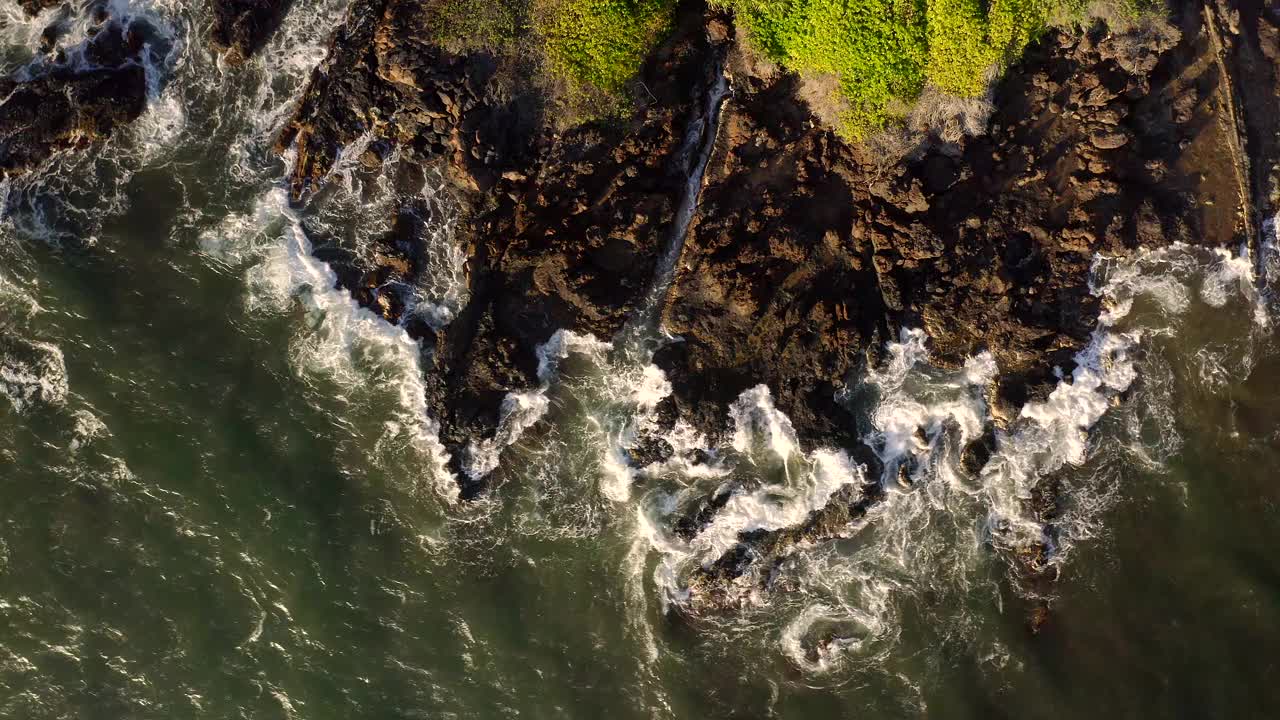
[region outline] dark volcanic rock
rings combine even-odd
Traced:
[[[289,185],[296,201],[321,185],[342,151],[366,135],[376,138],[374,153],[396,147],[422,161],[443,158],[453,183],[470,192],[491,190],[502,173],[526,161],[536,149],[535,131],[540,127],[539,95],[514,58],[486,52],[453,53],[435,44],[427,31],[433,4],[406,0],[356,0],[348,11],[345,23],[336,33],[325,61],[314,72],[299,108],[278,139],[277,149],[297,148]]]
[[[680,272],[664,317],[665,327],[684,339],[661,350],[656,360],[671,380],[680,414],[714,438],[723,424],[725,407],[747,388],[763,383],[770,387],[776,402],[805,438],[848,442],[846,417],[836,404],[836,394],[850,370],[863,361],[864,348],[884,336],[885,318],[868,247],[853,237],[858,184],[857,166],[848,147],[827,131],[816,129],[795,97],[794,77],[782,76],[769,83],[741,77],[735,85],[735,97],[726,104],[719,142],[708,172],[696,223],[688,238]]]
[[[212,0],[213,23],[211,30],[211,39],[216,48],[224,50],[229,61],[240,62],[248,58],[261,48],[279,26],[294,0]]]
[[[440,167],[471,211],[462,242],[468,248],[470,300],[448,327],[436,333],[417,323],[411,327],[433,351],[434,370],[428,373],[428,399],[468,495],[480,491],[479,479],[467,479],[465,449],[474,440],[493,437],[506,394],[538,385],[536,349],[562,329],[609,339],[623,326],[648,288],[690,172],[685,130],[701,111],[703,97],[720,63],[697,7],[685,11],[675,36],[652,54],[642,76],[653,92],[652,102],[624,120],[581,124],[559,133],[544,122],[539,89],[521,79],[525,71],[515,59],[481,51],[457,54],[433,44],[423,31],[429,5],[395,0],[366,0],[355,4],[277,146],[296,149],[290,184],[295,201],[305,201],[321,188],[343,149],[368,135],[372,152],[384,157],[394,148],[421,163]],[[394,308],[375,308],[391,319],[399,320]],[[368,304],[369,295],[355,287],[357,297]]]
[[[142,54],[147,51],[144,40],[147,28],[113,19],[104,22],[85,46],[70,51],[55,61],[34,63],[22,73],[0,80],[0,163],[0,177],[12,177],[29,172],[57,151],[85,147],[108,136],[119,126],[137,118],[145,110],[147,83]]]
[[[686,145],[687,128],[703,110],[703,99],[719,66],[718,51],[704,37],[701,13],[690,13],[674,39],[652,56],[644,77],[655,90],[656,102],[639,110],[623,125],[590,125],[573,128],[540,147],[527,171],[508,173],[495,188],[496,206],[478,220],[470,304],[444,334],[437,347],[437,394],[432,403],[441,413],[442,438],[448,447],[460,447],[471,438],[490,436],[497,423],[500,402],[509,391],[537,384],[535,349],[561,328],[609,340],[633,314],[651,284],[694,160]]]
[[[992,349],[1002,370],[1003,398],[1013,407],[1052,386],[1054,367],[1067,366],[1092,331],[1099,309],[1086,284],[1094,253],[1124,254],[1136,248],[1183,240],[1225,245],[1237,237],[1232,233],[1206,236],[1194,198],[1195,179],[1178,169],[1178,140],[1197,131],[1197,116],[1176,124],[1154,118],[1171,99],[1149,83],[1160,59],[1172,57],[1173,37],[1145,41],[1142,61],[1117,60],[1123,38],[1073,40],[1056,33],[1032,49],[999,90],[990,135],[934,149],[887,172],[859,149],[850,149],[799,111],[791,77],[739,79],[737,97],[726,107],[724,131],[665,319],[667,327],[685,340],[659,353],[658,362],[672,379],[683,415],[712,435],[723,429],[725,405],[748,387],[765,382],[804,440],[851,445],[851,419],[835,404],[835,394],[866,357],[903,327],[924,327],[938,363],[956,365],[982,349]]]
[[[797,527],[743,536],[738,547],[691,578],[696,607],[730,606],[753,588],[770,585],[795,547],[854,534],[886,493],[873,454],[859,442],[862,431],[836,398],[863,365],[904,327],[924,328],[936,363],[953,367],[986,348],[1000,366],[997,411],[1007,412],[1046,393],[1087,340],[1101,310],[1088,285],[1093,258],[1181,241],[1221,246],[1249,240],[1256,231],[1262,176],[1275,171],[1274,116],[1259,118],[1275,97],[1275,14],[1251,4],[1236,15],[1186,2],[1173,29],[1155,24],[1126,33],[1047,34],[1000,83],[987,135],[952,142],[928,141],[896,166],[842,141],[804,109],[795,77],[737,72],[674,285],[662,310],[666,328],[681,337],[655,357],[673,385],[673,398],[662,406],[665,426],[683,418],[713,438],[725,430],[727,405],[749,387],[764,383],[807,445],[841,445],[872,467],[866,488],[846,488]],[[428,401],[469,497],[482,489],[481,479],[466,477],[468,442],[493,437],[507,393],[538,385],[536,348],[562,329],[609,339],[635,312],[651,282],[690,173],[687,134],[733,40],[726,17],[707,18],[698,3],[684,3],[675,36],[652,54],[642,79],[651,99],[624,121],[553,128],[555,110],[518,50],[457,52],[437,46],[425,30],[432,4],[404,0],[356,0],[278,146],[295,149],[289,184],[296,203],[316,200],[344,150],[367,141],[366,165],[397,154],[442,171],[468,210],[461,239],[468,257],[469,301],[449,326],[436,331],[408,317],[386,287],[411,283],[419,270],[412,224],[399,223],[371,258],[348,261],[335,254],[339,279],[364,305],[405,326],[429,348]],[[738,490],[731,484],[692,506],[677,523],[677,534],[694,537]],[[1049,568],[1049,538],[1040,546],[1008,549],[1034,578]],[[994,427],[959,454],[972,473],[992,455]],[[673,449],[650,436],[630,450],[636,465],[665,460]],[[1054,486],[1046,484],[1028,511],[1052,525]],[[1263,89],[1235,90],[1232,78],[1254,77]],[[1246,29],[1223,32],[1232,17]]]

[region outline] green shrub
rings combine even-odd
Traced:
[[[639,71],[649,51],[670,29],[676,0],[544,0],[535,15],[535,29],[543,39],[552,70],[575,86],[582,86],[616,96]]]
[[[732,9],[756,49],[785,67],[803,74],[831,74],[838,77],[844,110],[843,132],[856,140],[893,122],[906,104],[917,98],[927,82],[962,98],[983,94],[988,71],[1007,63],[1044,29],[1054,6],[1075,0],[712,0],[717,4]]]
[[[845,106],[845,124],[856,131],[886,123],[892,99],[917,95],[925,83],[924,66],[927,53],[923,1],[915,0],[719,0],[735,10],[738,23],[765,54],[786,67],[802,72],[836,75]]]

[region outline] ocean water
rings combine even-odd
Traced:
[[[473,448],[471,471],[491,476],[493,491],[479,503],[460,502],[424,402],[421,350],[401,331],[353,305],[313,250],[335,243],[359,252],[405,201],[423,209],[432,245],[427,282],[413,290],[414,312],[445,325],[466,299],[456,212],[431,175],[407,183],[398,157],[376,171],[341,162],[322,203],[294,210],[282,199],[283,162],[268,147],[345,8],[342,0],[301,1],[263,55],[241,68],[222,67],[202,45],[208,22],[199,3],[120,1],[117,8],[158,27],[149,114],[100,148],[57,158],[36,175],[0,188],[0,718],[913,718],[1272,717],[1280,703],[1280,484],[1280,350],[1274,341],[1274,245],[1248,253],[1179,246],[1095,263],[1094,287],[1108,308],[1077,368],[1050,398],[1009,419],[992,458],[979,472],[966,471],[959,451],[992,423],[984,392],[994,370],[988,356],[951,371],[930,366],[926,337],[908,329],[846,399],[885,465],[886,499],[840,537],[796,548],[774,569],[762,563],[729,589],[734,607],[706,611],[697,570],[733,548],[741,531],[782,529],[871,480],[845,447],[802,449],[764,386],[747,391],[729,410],[734,432],[715,443],[680,425],[668,438],[680,452],[660,467],[628,468],[624,449],[670,389],[637,337],[591,338],[561,332],[540,350],[540,387],[512,396],[498,441]],[[4,72],[27,64],[33,26],[2,0],[0,46]],[[1019,570],[1018,549],[1048,537],[1055,584],[1031,584]],[[733,495],[697,534],[674,533],[675,519],[722,488]],[[1049,528],[1027,510],[1032,487],[1058,482],[1064,502]],[[1047,600],[1051,611],[1039,634],[1028,630],[1030,609]]]

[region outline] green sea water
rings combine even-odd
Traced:
[[[1101,388],[1059,395],[1064,405],[1042,409],[1051,432],[1026,419],[1003,438],[1003,470],[967,475],[953,457],[956,437],[982,400],[957,373],[932,369],[905,336],[855,405],[886,458],[912,452],[918,477],[847,538],[803,549],[783,568],[779,589],[737,609],[697,616],[680,610],[689,568],[717,547],[718,533],[785,520],[823,488],[860,478],[834,447],[807,454],[789,445],[785,424],[760,395],[735,407],[739,436],[720,442],[718,461],[629,474],[616,460],[618,444],[663,391],[662,377],[629,356],[586,338],[564,337],[544,387],[518,398],[537,422],[512,431],[483,502],[457,502],[421,399],[421,351],[399,330],[354,307],[311,253],[313,241],[360,247],[401,192],[376,178],[339,173],[324,205],[292,211],[280,199],[284,164],[267,149],[344,5],[301,1],[263,57],[242,68],[221,68],[200,44],[208,21],[199,5],[134,3],[168,31],[173,47],[147,117],[104,147],[60,159],[27,182],[5,184],[0,234],[0,718],[992,718],[1271,718],[1280,706],[1280,559],[1280,356],[1262,262],[1187,247],[1099,265],[1099,291],[1108,294],[1115,319],[1099,332]],[[1018,509],[1028,484],[1052,475],[1064,488],[1048,621],[1037,635],[1028,629],[1031,600],[992,528],[1031,522]],[[461,301],[451,208],[433,204],[434,281],[420,293],[443,317]],[[750,490],[688,547],[668,533],[673,512],[729,477]],[[27,32],[13,21],[1,33],[11,70]],[[892,450],[919,425],[931,427],[928,447]],[[1103,406],[1107,412],[1084,434],[1071,424]]]

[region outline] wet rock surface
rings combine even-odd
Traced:
[[[18,4],[28,15],[35,15],[43,10],[58,6],[64,2],[64,0],[19,0]]]
[[[321,185],[343,152],[365,137],[372,140],[368,151],[378,159],[396,148],[421,161],[441,160],[457,188],[472,193],[491,191],[503,173],[527,162],[539,149],[542,139],[534,136],[542,123],[537,88],[527,85],[528,77],[515,58],[485,50],[457,53],[441,47],[428,33],[433,4],[401,0],[355,0],[334,37],[325,61],[315,70],[297,111],[278,138],[277,148],[282,151],[291,147],[296,151],[289,181],[294,200],[300,200]]]
[[[1087,288],[1094,254],[1116,255],[1178,241],[1226,245],[1244,239],[1238,222],[1223,221],[1196,201],[1203,169],[1184,165],[1180,145],[1203,132],[1214,116],[1205,99],[1193,97],[1184,117],[1169,116],[1169,104],[1186,96],[1178,75],[1177,32],[1142,37],[1052,34],[1034,47],[999,88],[989,135],[926,148],[902,164],[888,169],[859,149],[851,149],[813,122],[794,101],[793,79],[744,79],[726,113],[725,128],[665,319],[667,329],[684,339],[661,352],[657,361],[673,380],[682,413],[711,435],[724,431],[724,407],[746,388],[765,382],[803,439],[848,445],[853,428],[834,397],[867,358],[905,327],[925,328],[935,362],[956,367],[981,350],[992,350],[1001,369],[1001,400],[1012,410],[1056,384],[1055,368],[1072,369],[1072,359],[1094,328],[1099,307]]]
[[[211,40],[215,47],[225,52],[227,59],[232,62],[242,62],[259,50],[279,26],[294,0],[212,0],[211,7],[213,14],[213,22],[211,30]]]
[[[155,52],[147,43],[154,30],[141,21],[111,17],[87,6],[82,10],[95,13],[97,23],[90,38],[77,48],[61,49],[0,80],[0,146],[0,179],[27,174],[58,151],[84,148],[111,135],[115,130],[139,117],[145,109],[148,89],[144,53]]]

